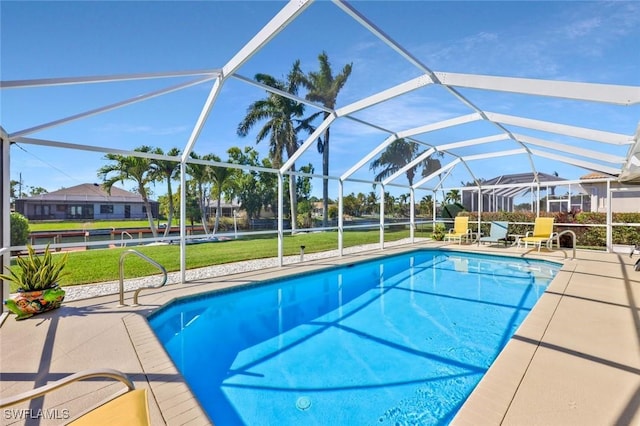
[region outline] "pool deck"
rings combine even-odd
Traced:
[[[0,326],[0,397],[11,396],[88,368],[113,368],[126,373],[138,388],[147,388],[152,425],[200,425],[211,424],[147,324],[146,315],[174,298],[418,248],[427,247],[521,256],[564,262],[562,269],[454,419],[455,425],[623,425],[640,423],[640,273],[632,270],[637,256],[577,250],[577,258],[572,261],[570,250],[536,253],[513,247],[463,245],[428,242],[300,263],[170,286],[140,293],[141,306],[117,308],[118,295],[110,295],[65,303],[60,309],[18,322],[11,316]],[[123,385],[107,380],[90,380],[73,384],[39,399],[2,410],[0,424],[65,424],[67,415],[74,417],[121,389]],[[25,416],[39,416],[54,419],[24,420]],[[131,303],[132,293],[126,293],[126,303]]]

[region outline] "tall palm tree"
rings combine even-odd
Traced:
[[[156,174],[155,167],[151,160],[147,158],[134,156],[125,156],[117,154],[106,154],[104,159],[113,162],[102,167],[98,171],[98,177],[103,180],[103,186],[108,193],[116,182],[124,183],[125,180],[131,180],[137,183],[137,192],[141,196],[152,233],[154,238],[158,236],[149,199],[149,190],[148,185],[156,181]],[[133,151],[143,152],[147,153],[152,152],[152,148],[148,146],[140,146]]]
[[[417,143],[409,142],[401,138],[394,141],[385,149],[379,157],[370,164],[370,170],[375,172],[380,170],[374,178],[375,181],[380,181],[394,174],[408,163],[414,159],[419,155],[418,147]],[[413,184],[414,177],[418,166],[414,166],[406,171],[405,173],[410,186]]]
[[[150,162],[155,166],[156,176],[156,180],[166,180],[167,186],[168,207],[167,224],[164,233],[164,237],[167,237],[171,229],[173,219],[173,215],[175,210],[173,193],[172,188],[171,181],[179,176],[179,162],[175,161],[159,160],[154,159]],[[171,148],[166,155],[176,157],[180,154],[180,150],[177,148]],[[157,148],[152,152],[162,155],[164,154],[162,148]]]
[[[327,54],[323,51],[318,57],[320,70],[316,72],[310,72],[306,75],[301,76],[303,85],[308,89],[306,99],[320,103],[327,108],[334,109],[338,94],[343,87],[351,73],[352,69],[352,63],[345,65],[340,73],[334,77]],[[330,129],[328,126],[324,132],[323,137],[318,140],[318,152],[323,155],[323,176],[329,176],[329,151]],[[328,180],[326,177],[323,181],[323,226],[327,227],[328,221]],[[322,112],[323,119],[327,119],[330,114],[329,112]]]
[[[427,214],[432,215],[433,211],[434,204],[432,195],[426,195],[421,199],[420,204],[420,209],[423,214]]]
[[[372,214],[376,212],[378,207],[379,199],[379,198],[378,194],[374,191],[370,191],[366,196],[366,200],[367,208],[370,214]]]
[[[453,189],[446,193],[446,194],[444,202],[455,203],[460,202],[461,198],[460,191],[456,189]]]
[[[268,138],[270,144],[269,155],[275,168],[282,166],[284,152],[289,159],[299,147],[298,133],[304,130],[311,133],[313,129],[309,119],[304,119],[304,105],[294,100],[269,92],[266,98],[254,102],[249,106],[246,116],[237,127],[237,134],[242,137],[246,136],[253,127],[260,122],[266,120],[265,124],[258,132],[256,139],[256,144]],[[300,84],[300,61],[296,60],[285,81],[279,80],[267,74],[257,74],[254,79],[261,83],[292,94],[297,94]],[[295,233],[296,227],[296,200],[297,202],[295,175],[289,174],[289,191],[291,211],[291,228]],[[295,164],[292,164],[290,171],[295,171]]]
[[[215,220],[213,234],[215,234],[218,230],[221,213],[221,203],[222,193],[226,191],[234,174],[234,169],[218,166],[211,166],[209,176],[213,185],[213,191],[215,191],[215,195],[217,202]],[[220,158],[215,155],[211,155],[211,160],[214,161],[221,162]]]
[[[206,209],[209,197],[208,184],[211,180],[210,176],[211,172],[210,167],[206,165],[198,163],[187,163],[186,167],[187,173],[191,176],[192,180],[191,183],[196,193],[196,197],[198,202],[204,234],[208,234],[208,217]],[[205,155],[201,157],[193,151],[189,154],[192,159],[211,160],[211,155]]]

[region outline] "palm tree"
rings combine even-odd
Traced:
[[[399,207],[401,214],[406,214],[406,208],[409,203],[410,198],[410,194],[409,193],[405,193],[400,195],[398,199],[399,203]]]
[[[456,189],[453,189],[446,193],[445,200],[443,201],[450,203],[455,203],[460,202],[461,198],[460,191]]]
[[[309,125],[310,119],[303,119],[304,111],[304,105],[291,99],[269,92],[266,98],[256,101],[249,106],[247,114],[237,128],[237,134],[242,137],[246,136],[253,127],[261,121],[266,120],[265,124],[259,131],[256,137],[256,143],[269,138],[270,147],[269,154],[274,167],[278,168],[283,163],[283,152],[290,158],[299,147],[298,133],[303,130],[311,133],[314,129]],[[300,61],[296,60],[285,81],[279,80],[265,74],[257,74],[254,79],[261,83],[292,94],[297,94],[300,84],[300,77],[302,73],[300,69]],[[295,175],[289,174],[289,191],[291,211],[291,228],[295,233],[296,225],[296,190]],[[295,171],[295,164],[292,164],[290,171]]]
[[[427,214],[431,215],[433,212],[434,203],[433,202],[433,196],[431,195],[426,195],[421,199],[420,204],[420,209],[423,214]]]
[[[98,171],[98,177],[103,179],[103,186],[110,195],[111,189],[116,182],[124,183],[125,180],[131,180],[137,183],[137,191],[142,198],[153,237],[157,238],[157,232],[149,199],[149,192],[148,185],[155,182],[157,176],[155,167],[151,160],[147,158],[134,156],[125,156],[117,154],[106,154],[104,159],[113,162],[102,167]],[[152,148],[148,146],[141,146],[133,151],[149,153],[152,152]]]
[[[210,171],[209,176],[213,185],[213,191],[215,191],[215,196],[217,200],[216,212],[213,234],[217,232],[219,225],[221,210],[221,202],[222,194],[227,188],[234,173],[234,169],[218,166],[210,166]],[[211,155],[211,160],[214,161],[221,162],[220,158],[215,155]]]
[[[343,87],[351,73],[352,69],[352,64],[345,65],[340,73],[334,77],[327,54],[323,51],[318,57],[320,70],[317,72],[310,72],[305,76],[301,76],[303,85],[308,89],[306,99],[320,103],[327,108],[334,109],[338,94]],[[330,131],[328,126],[322,138],[318,139],[318,152],[323,155],[323,176],[329,176],[329,149]],[[326,177],[323,181],[323,226],[327,227],[328,221],[328,180]],[[327,119],[330,114],[329,112],[322,112],[323,119]],[[314,114],[313,119],[318,114]]]
[[[367,206],[368,209],[371,214],[375,213],[377,209],[379,201],[379,197],[377,193],[374,191],[370,191],[366,198],[366,202]]]
[[[396,202],[396,198],[388,192],[385,192],[385,200],[384,198],[385,206],[384,204],[385,210],[385,215],[389,215],[393,216],[394,214],[394,209]]]
[[[188,173],[192,179],[191,183],[195,191],[200,211],[202,225],[204,233],[208,234],[206,207],[209,196],[207,185],[211,180],[210,175],[211,171],[209,166],[198,163],[187,163],[186,168]],[[209,160],[211,159],[211,155],[205,155],[201,157],[199,155],[192,151],[189,156],[194,159]]]
[[[156,179],[159,180],[166,180],[167,184],[168,211],[167,218],[167,225],[164,232],[164,237],[167,237],[171,229],[172,222],[175,209],[171,181],[179,176],[179,164],[177,161],[157,160],[151,160],[151,163],[155,166],[155,170],[157,174]],[[177,148],[171,148],[166,155],[171,156],[178,156],[181,151]],[[156,148],[153,152],[157,154],[164,155],[162,148]]]
[[[379,173],[375,176],[374,180],[379,181],[391,176],[419,155],[418,150],[418,145],[412,142],[408,142],[401,138],[394,141],[385,149],[379,157],[370,164],[370,170],[375,172],[381,169]],[[416,170],[418,166],[414,166],[406,171],[406,176],[410,186],[413,184]]]

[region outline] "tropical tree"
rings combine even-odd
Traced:
[[[35,187],[34,186],[30,186],[30,196],[35,196],[43,194],[47,194],[49,192],[44,188],[39,186]]]
[[[211,171],[209,166],[205,164],[188,162],[186,166],[187,173],[191,176],[190,185],[195,195],[200,211],[200,217],[202,224],[204,233],[208,234],[206,207],[208,205],[209,195],[210,194],[208,185],[211,180]],[[201,157],[196,153],[192,151],[190,154],[190,158],[197,160],[211,160],[211,155],[205,155]]]
[[[400,195],[398,199],[400,212],[404,215],[407,215],[407,207],[411,198],[409,193],[404,193]]]
[[[215,220],[213,232],[215,234],[218,230],[221,212],[221,200],[223,192],[227,192],[234,193],[231,188],[233,181],[232,177],[234,176],[235,170],[227,167],[219,166],[215,166],[211,165],[209,175],[213,185],[212,190],[215,194],[217,202]],[[221,162],[219,157],[215,155],[211,155],[211,161]]]
[[[276,183],[277,177],[276,173],[257,171],[253,170],[249,171],[244,171],[238,170],[238,174],[235,178],[236,184],[233,188],[234,191],[233,196],[238,198],[249,218],[259,218],[262,209],[267,210],[277,211],[277,196]],[[236,147],[232,147],[228,151],[230,163],[247,165],[269,169],[274,168],[271,162],[267,157],[260,160],[258,152],[253,147],[245,147],[243,151]]]
[[[446,193],[444,201],[446,203],[457,203],[461,201],[461,196],[460,191],[456,189],[453,189]]]
[[[268,91],[267,97],[252,103],[247,110],[247,114],[238,126],[237,134],[244,138],[254,126],[266,120],[263,127],[259,130],[256,136],[256,144],[268,138],[270,146],[269,155],[274,167],[279,168],[283,163],[283,153],[289,158],[295,153],[299,146],[298,133],[304,130],[311,134],[313,127],[309,124],[310,120],[303,118],[304,112],[304,105],[296,101]],[[267,74],[255,74],[255,80],[261,83],[292,94],[297,94],[300,84],[300,77],[302,73],[300,69],[300,61],[296,60],[285,81],[279,80]],[[296,230],[296,184],[294,174],[289,174],[289,190],[292,232]],[[295,171],[295,164],[291,164],[290,171]]]
[[[368,211],[371,215],[377,211],[379,202],[379,198],[378,194],[374,191],[371,191],[367,194],[366,199],[366,203]]]
[[[311,177],[307,176],[298,176],[296,181],[297,181],[296,195],[299,201],[298,210],[299,210],[298,221],[298,225],[305,227],[311,227],[312,223],[312,214],[313,206],[311,200],[311,189],[312,191]],[[313,165],[310,163],[299,168],[300,172],[313,174],[314,170]]]
[[[164,237],[167,237],[171,229],[175,207],[171,181],[178,178],[179,174],[179,162],[175,161],[152,159],[151,162],[154,166],[156,176],[154,177],[159,181],[166,181],[167,187],[167,226],[164,232]],[[176,157],[180,154],[180,150],[174,147],[169,150],[166,155]],[[164,155],[162,148],[156,148],[153,152],[160,155]]]
[[[380,181],[394,174],[411,161],[417,157],[419,153],[419,149],[417,143],[409,142],[402,138],[400,138],[391,143],[381,154],[378,158],[371,163],[369,169],[377,173],[373,180]],[[412,185],[418,164],[405,172],[409,185]]]
[[[434,204],[432,195],[425,195],[420,201],[419,207],[421,213],[427,215],[431,215],[433,214],[433,210]]]
[[[302,76],[302,83],[309,90],[305,98],[311,101],[320,103],[327,108],[334,109],[338,94],[345,84],[352,71],[352,65],[351,63],[344,66],[339,74],[334,76],[327,54],[323,51],[318,57],[320,71],[314,71]],[[323,186],[323,226],[327,227],[328,221],[328,206],[329,202],[328,193],[328,179],[325,177],[329,175],[329,151],[330,129],[328,126],[317,144],[318,151],[323,157]],[[330,113],[325,111],[317,114],[323,114],[323,120],[328,118]]]
[[[366,210],[367,209],[366,196],[361,192],[359,192],[356,197],[357,198],[358,206],[358,217],[362,216],[362,215]]]
[[[134,156],[125,156],[111,153],[105,155],[104,159],[112,162],[98,169],[98,177],[102,179],[104,188],[110,195],[111,189],[116,182],[124,183],[127,180],[135,181],[137,188],[137,192],[142,198],[143,203],[152,233],[154,238],[158,236],[149,199],[150,190],[148,186],[154,182],[157,176],[155,166],[149,158]],[[150,153],[154,150],[149,146],[142,146],[135,149],[134,151],[146,153]]]
[[[396,198],[388,192],[385,192],[384,198],[384,202],[385,214],[392,215],[393,217],[395,202],[396,204]]]

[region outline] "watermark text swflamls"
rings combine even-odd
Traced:
[[[3,418],[6,420],[24,420],[33,419],[62,420],[66,420],[70,418],[70,413],[68,409],[3,409]]]

